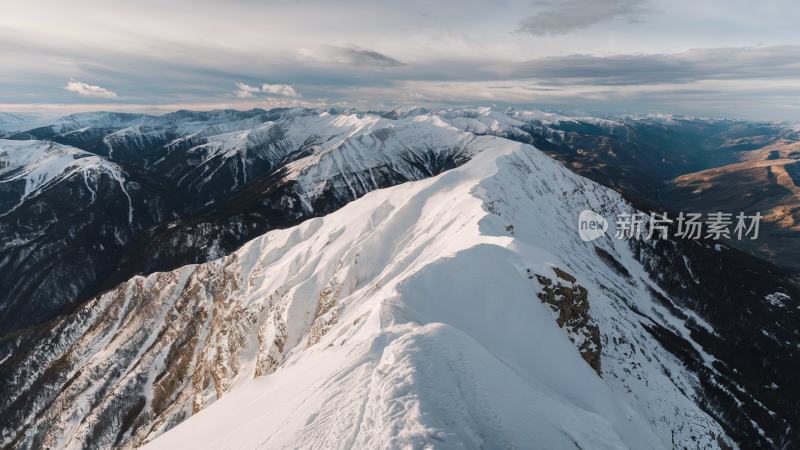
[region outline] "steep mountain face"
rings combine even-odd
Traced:
[[[796,375],[800,361],[800,330],[797,325],[800,313],[797,301],[800,296],[796,277],[759,259],[730,248],[691,241],[670,241],[646,246],[634,240],[632,249],[636,258],[669,297],[656,296],[658,301],[680,316],[681,309],[694,311],[712,325],[713,333],[698,323],[689,323],[690,335],[714,358],[708,371],[706,356],[694,350],[690,342],[658,329],[651,329],[652,334],[681,361],[695,372],[704,391],[701,401],[709,405],[727,431],[742,448],[792,448],[798,446],[800,419],[800,391]]]
[[[157,117],[138,114],[106,112],[93,112],[68,115],[60,118],[51,124],[12,134],[7,138],[18,140],[29,140],[33,139],[48,140],[90,151],[96,154],[107,155],[109,151],[103,141],[105,136],[118,130],[144,123],[158,123],[162,120]]]
[[[0,141],[0,227],[0,284],[4,287],[0,304],[0,330],[12,330],[35,324],[61,313],[77,298],[85,298],[95,293],[97,282],[113,273],[115,261],[137,233],[168,218],[176,206],[176,201],[165,187],[152,178],[126,170],[115,164],[89,153],[55,143],[40,141]]]
[[[0,335],[51,319],[56,313],[134,276],[210,260],[235,250],[245,242],[269,230],[294,225],[307,218],[331,212],[372,190],[431,176],[463,163],[483,148],[473,143],[475,136],[453,128],[437,118],[424,116],[394,121],[375,116],[353,113],[334,114],[297,108],[292,110],[202,113],[180,112],[161,117],[109,113],[69,116],[58,124],[26,133],[61,141],[74,134],[101,136],[97,142],[75,138],[69,142],[85,146],[85,151],[41,141],[0,140],[0,150],[36,159],[31,169],[5,168],[10,178],[1,184],[0,207],[16,209],[2,218],[11,239],[0,251],[1,260],[13,268],[2,276],[15,288],[3,293],[0,306],[7,315],[0,322]],[[104,185],[93,184],[66,168],[78,156],[88,171],[106,173]],[[168,124],[161,128],[152,128],[155,120]],[[57,148],[61,152],[57,158],[46,148]],[[11,305],[25,305],[25,311],[15,310]],[[101,210],[109,220],[98,220]],[[14,175],[20,169],[26,176]]]
[[[759,211],[767,217],[758,242],[732,240],[729,244],[795,271],[799,268],[800,238],[798,231],[797,177],[798,144],[800,140],[796,128],[785,124],[664,116],[636,116],[607,119],[591,117],[571,117],[536,111],[502,111],[486,108],[424,112],[437,115],[457,127],[478,134],[488,134],[532,144],[564,163],[575,172],[622,193],[641,209],[662,211],[753,213]],[[399,110],[392,115],[402,117],[406,110]]]
[[[438,122],[426,133],[443,153],[413,152],[415,161],[454,161],[453,135],[472,160],[434,177],[368,193],[354,190],[369,185],[367,174],[384,164],[354,165],[349,157],[358,138],[336,151],[317,152],[284,168],[298,194],[323,193],[334,183],[357,199],[336,211],[283,230],[270,231],[227,256],[206,263],[130,279],[49,325],[0,340],[0,386],[8,395],[0,399],[1,444],[16,448],[133,448],[149,442],[152,448],[425,447],[445,448],[526,447],[534,443],[545,448],[786,448],[797,445],[797,379],[774,372],[796,365],[798,292],[777,268],[728,266],[726,253],[699,244],[628,242],[606,236],[590,243],[578,239],[575,220],[581,210],[590,209],[609,216],[634,210],[618,193],[578,176],[530,146],[495,137],[466,134]],[[750,325],[777,343],[773,367],[760,373],[761,360],[746,361],[766,340],[751,344],[733,335]],[[410,180],[423,165],[400,164],[402,152],[389,158],[390,169]],[[749,276],[737,275],[736,297],[725,292],[724,270],[745,269]],[[745,302],[747,324],[731,324],[737,301]],[[342,161],[367,171],[341,171]],[[667,269],[678,260],[686,269]],[[716,265],[716,272],[697,274]]]
[[[309,217],[326,214],[371,190],[430,176],[465,162],[473,152],[465,142],[476,135],[493,135],[532,144],[565,163],[572,170],[621,192],[642,209],[707,211],[715,208],[733,212],[761,210],[769,215],[758,241],[729,243],[789,267],[800,250],[796,219],[793,148],[797,133],[776,124],[666,117],[633,117],[614,119],[571,117],[535,111],[502,111],[490,108],[441,110],[405,108],[382,114],[363,114],[352,111],[293,109],[195,112],[180,111],[162,116],[120,113],[85,113],[66,116],[48,125],[12,135],[13,139],[37,139],[68,144],[115,164],[129,175],[137,174],[136,185],[149,186],[156,204],[141,223],[129,224],[125,208],[109,208],[122,243],[98,246],[88,232],[75,239],[70,228],[49,227],[48,239],[64,242],[62,254],[94,246],[100,266],[117,270],[86,270],[84,259],[61,258],[45,262],[47,251],[32,254],[25,277],[28,281],[0,304],[38,304],[32,289],[53,270],[76,283],[46,283],[38,294],[54,306],[22,316],[18,323],[0,322],[0,334],[50,319],[56,313],[136,275],[202,262],[230,253],[243,243],[271,229],[292,226]],[[20,180],[0,184],[0,209],[17,205],[25,189]],[[82,209],[82,198],[93,198],[92,190],[75,182],[69,190],[77,195],[66,211]],[[60,211],[47,202],[62,202],[55,196],[37,196],[40,211]],[[128,201],[122,189],[112,189],[107,202],[122,204]],[[23,231],[13,231],[22,243],[28,239]],[[22,256],[9,250],[7,263]],[[49,222],[60,223],[59,215],[49,217]]]
[[[486,108],[474,109],[459,109],[436,112],[457,127],[479,134],[489,134],[535,145],[550,155],[562,161],[575,172],[622,192],[630,199],[650,204],[657,200],[666,183],[680,175],[735,162],[737,158],[736,152],[753,150],[778,141],[790,131],[782,124],[764,124],[733,120],[698,119],[667,116],[634,116],[609,119],[586,116],[574,117],[536,111],[503,111]]]
[[[164,224],[148,231],[122,262],[120,274],[150,273],[157,270],[165,270],[189,263],[204,262],[229,253],[251,239],[269,230],[297,224],[303,219],[327,214],[373,190],[436,175],[461,164],[484,148],[473,135],[461,132],[445,125],[435,118],[425,118],[389,123],[372,119],[367,126],[361,125],[347,136],[325,138],[323,143],[310,146],[307,150],[295,153],[295,157],[306,155],[249,182],[247,186],[231,196],[178,221]],[[114,282],[126,280],[118,277]],[[304,143],[309,146],[310,137]]]

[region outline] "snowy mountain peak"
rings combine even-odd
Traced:
[[[467,164],[435,178],[374,192],[323,219],[314,219],[296,228],[267,234],[216,264],[237,279],[232,302],[248,310],[255,321],[241,337],[236,366],[219,401],[153,443],[153,449],[187,445],[210,449],[224,442],[248,449],[267,439],[270,446],[369,447],[380,445],[458,448],[504,443],[512,447],[539,441],[549,448],[563,448],[575,443],[582,448],[670,448],[673,442],[691,442],[690,435],[706,435],[703,446],[713,446],[712,437],[725,434],[685,393],[695,388],[692,376],[677,364],[670,366],[671,379],[662,372],[659,361],[670,360],[637,319],[630,317],[614,295],[638,299],[637,309],[662,311],[646,294],[652,286],[640,268],[631,284],[601,261],[591,244],[574,240],[573,221],[581,207],[623,212],[628,208],[617,194],[576,177],[531,147],[483,137],[477,141],[488,148]],[[589,288],[590,312],[603,334],[603,343],[619,339],[637,343],[641,357],[610,345],[605,351],[602,378],[587,364],[567,330],[560,328],[548,305],[536,297],[545,288],[532,274],[558,278],[559,274]],[[627,248],[608,239],[599,244],[635,270],[636,265]],[[686,413],[678,424],[659,421],[676,407]],[[245,343],[255,333],[259,339]]]
[[[575,238],[574,220],[582,208],[613,213],[631,210],[618,194],[575,175],[534,148],[498,138],[473,136],[467,144],[479,150],[468,163],[435,177],[369,193],[332,214],[256,238],[231,255],[214,261],[133,279],[92,300],[54,330],[57,347],[45,342],[22,361],[8,405],[25,392],[33,399],[25,428],[9,423],[3,435],[25,447],[35,442],[54,447],[74,447],[90,438],[97,447],[133,447],[152,441],[152,448],[284,447],[373,448],[377,446],[457,448],[493,445],[520,447],[534,441],[548,448],[668,448],[690,444],[708,449],[725,436],[719,425],[694,402],[697,380],[662,348],[646,328],[661,320],[688,336],[681,319],[651,299],[652,283],[624,243],[606,238],[590,244]],[[627,276],[609,267],[594,245],[627,267]],[[553,282],[577,293],[547,300]],[[559,316],[580,308],[588,325]],[[585,351],[602,355],[602,366],[592,365]],[[411,121],[397,132],[418,132]],[[92,374],[102,371],[108,377],[101,382]],[[59,360],[54,373],[43,370]],[[441,133],[462,133],[441,126]],[[152,440],[190,416],[188,421]],[[630,341],[631,347],[609,343]]]
[[[659,168],[674,149],[674,135],[688,142],[708,133],[708,124],[662,118],[612,120],[497,108],[403,109],[388,113],[294,108],[246,111],[178,112],[159,117],[82,115],[56,134],[51,126],[14,136],[67,142],[84,150],[43,141],[0,141],[0,188],[26,201],[0,207],[17,209],[2,217],[0,282],[13,290],[0,308],[0,323],[15,330],[11,339],[0,340],[0,389],[11,394],[0,400],[0,446],[130,448],[150,444],[157,448],[277,447],[368,448],[379,446],[438,448],[526,447],[534,441],[548,448],[725,448],[737,442],[792,446],[792,373],[796,290],[778,270],[692,241],[630,242],[604,237],[587,244],[578,237],[575,222],[581,211],[592,210],[608,218],[634,209],[618,194],[575,174],[528,143],[562,159],[576,172],[600,167]],[[51,320],[67,306],[76,312]],[[671,127],[689,127],[676,135]]]
[[[119,180],[123,178],[123,170],[115,164],[93,154],[71,147],[55,143],[43,141],[24,141],[4,140],[0,139],[0,183],[6,193],[16,192],[17,204],[21,203],[56,179],[70,176],[74,174],[81,174],[87,181],[91,176],[91,172],[104,172],[112,175]],[[0,211],[4,214],[9,212],[14,207],[9,204],[10,208]]]

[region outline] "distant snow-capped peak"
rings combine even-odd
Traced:
[[[124,176],[124,171],[117,165],[103,158],[88,152],[71,147],[47,141],[21,141],[0,139],[0,183],[8,184],[15,183],[23,184],[23,188],[19,194],[19,204],[56,179],[63,178],[78,173],[85,177],[91,177],[93,172],[106,172],[121,181]],[[5,214],[9,211],[1,211]]]

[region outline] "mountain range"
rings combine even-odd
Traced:
[[[547,448],[790,448],[800,444],[800,387],[797,383],[800,299],[796,270],[797,131],[787,124],[661,116],[602,118],[517,110],[404,108],[388,112],[291,108],[247,111],[177,112],[161,116],[121,113],[86,113],[67,116],[34,128],[7,127],[0,142],[0,362],[2,446],[13,448],[177,448],[391,447],[436,448],[524,447],[534,441]],[[711,211],[716,209],[766,213],[762,236],[756,243],[696,241],[579,240],[575,220],[586,208],[608,216],[639,211]]]

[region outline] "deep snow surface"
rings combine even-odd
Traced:
[[[271,232],[249,243],[232,255],[208,264],[236,264],[241,278],[233,299],[260,317],[246,350],[239,352],[236,364],[242,366],[220,399],[152,442],[148,448],[505,448],[649,449],[685,445],[714,448],[721,428],[692,401],[695,379],[642,328],[650,319],[632,312],[631,307],[663,317],[674,330],[684,330],[682,322],[650,300],[647,278],[623,242],[606,238],[587,244],[578,238],[575,221],[582,208],[612,214],[629,208],[618,194],[573,174],[531,146],[484,136],[488,148],[465,165],[434,178],[373,192],[324,218],[313,219],[291,229]],[[589,291],[590,310],[603,335],[602,378],[583,360],[563,329],[558,327],[549,308],[536,297],[541,288],[529,272],[553,277],[553,266],[569,272]],[[596,244],[620,260],[632,274],[632,282],[609,269],[594,252]],[[264,365],[264,354],[277,363]]]

